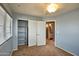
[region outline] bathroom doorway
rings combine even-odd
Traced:
[[[46,44],[52,44],[53,43],[54,45],[55,41],[55,21],[47,21],[46,24]]]

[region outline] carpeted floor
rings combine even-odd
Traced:
[[[53,40],[49,40],[48,39],[47,44],[46,46],[38,46],[28,47],[25,45],[23,45],[18,47],[19,49],[18,50],[13,52],[12,56],[72,56],[72,55],[60,49],[55,47],[54,44]]]

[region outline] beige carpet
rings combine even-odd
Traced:
[[[54,44],[53,40],[49,40],[48,39],[47,44],[46,46],[40,46],[36,47],[38,46],[28,47],[25,45],[24,45],[17,47],[20,48],[16,51],[14,51],[12,55],[15,56],[72,56],[72,55],[60,49],[55,47]]]

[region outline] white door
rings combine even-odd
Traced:
[[[37,25],[36,27],[37,24],[36,21],[32,20],[28,20],[28,46],[32,46],[36,45],[36,31],[37,33],[36,29]]]
[[[37,46],[46,45],[46,35],[45,22],[43,21],[38,21],[37,24]]]

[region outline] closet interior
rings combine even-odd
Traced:
[[[28,21],[22,20],[18,20],[18,45],[28,45]]]

